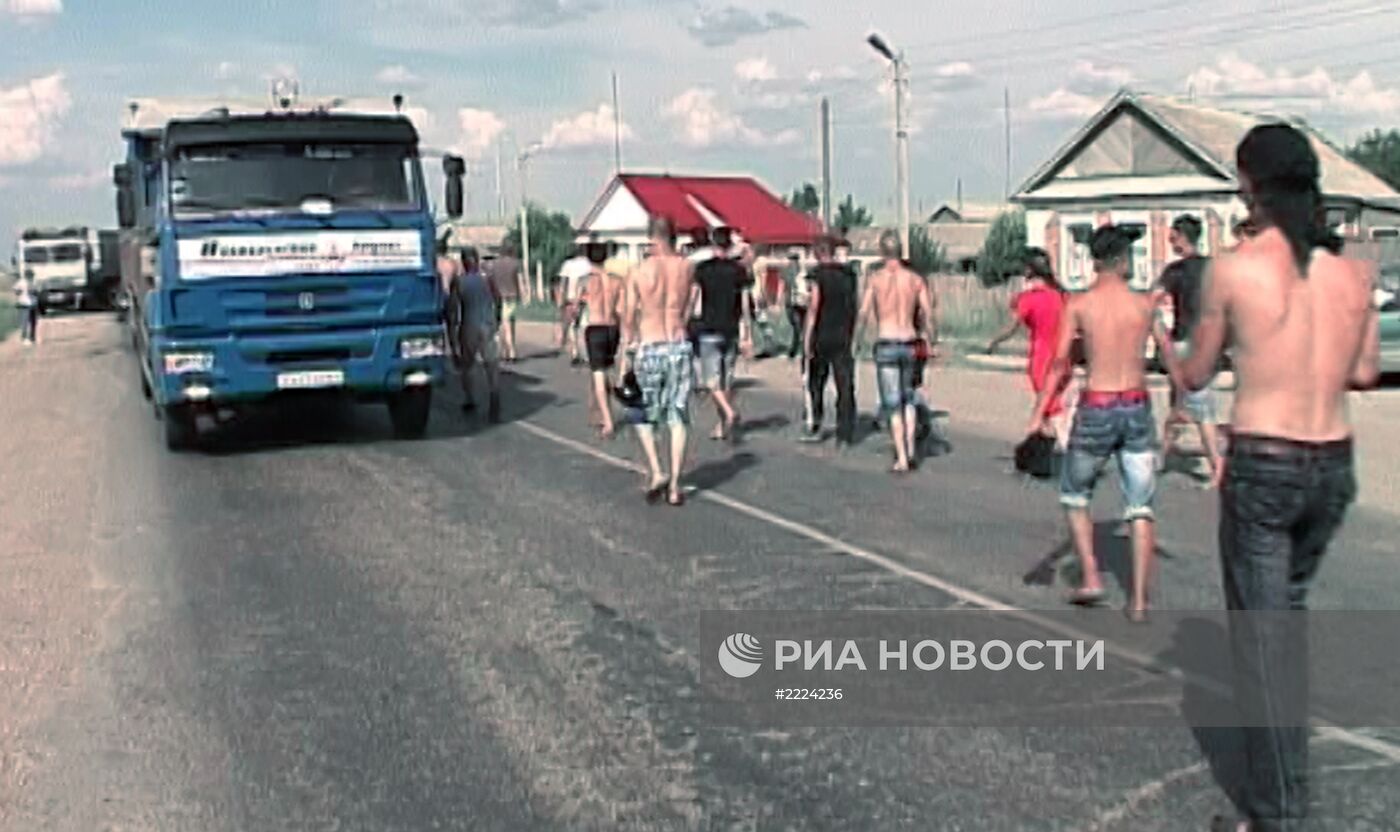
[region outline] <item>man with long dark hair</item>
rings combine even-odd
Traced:
[[[1318,157],[1306,135],[1287,124],[1271,124],[1253,128],[1237,148],[1237,166],[1255,234],[1212,265],[1189,357],[1183,365],[1184,382],[1192,389],[1208,384],[1229,333],[1237,382],[1229,447],[1221,495],[1220,548],[1236,673],[1236,701],[1243,720],[1248,771],[1243,803],[1245,821],[1218,821],[1215,827],[1243,832],[1296,829],[1308,811],[1307,738],[1307,640],[1300,621],[1310,583],[1357,490],[1346,391],[1375,385],[1379,376],[1379,322],[1371,302],[1373,275],[1364,264],[1339,256],[1340,242],[1325,226]]]

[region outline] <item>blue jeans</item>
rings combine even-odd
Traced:
[[[1153,519],[1156,472],[1156,428],[1149,400],[1101,407],[1082,404],[1077,410],[1061,474],[1060,503],[1068,509],[1088,509],[1098,478],[1107,462],[1116,457],[1125,507],[1125,520]]]
[[[703,332],[698,335],[697,340],[700,364],[699,387],[706,390],[728,391],[732,384],[737,352],[734,338],[722,333]]]
[[[1245,809],[1257,830],[1296,830],[1308,811],[1307,735],[1308,656],[1304,616],[1307,592],[1328,545],[1357,494],[1351,441],[1306,443],[1240,434],[1232,438],[1222,491],[1219,539],[1226,604],[1231,612],[1231,644],[1235,665],[1236,704],[1249,726],[1243,729],[1248,771],[1244,796]]]
[[[915,391],[919,364],[916,357],[916,341],[879,340],[874,344],[873,355],[876,366],[878,389],[882,411],[887,414],[905,407],[913,407],[916,403]]]

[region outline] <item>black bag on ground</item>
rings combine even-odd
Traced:
[[[1016,470],[1038,479],[1048,479],[1053,477],[1055,469],[1054,460],[1055,443],[1052,437],[1037,433],[1028,436],[1015,448],[1014,457]]]

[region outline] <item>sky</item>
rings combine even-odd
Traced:
[[[876,0],[839,4],[809,0],[766,0],[740,5],[667,0],[198,0],[0,0],[0,250],[8,252],[17,229],[33,224],[114,224],[110,168],[124,153],[119,132],[125,101],[136,96],[266,97],[271,78],[294,77],[305,96],[404,96],[428,148],[460,152],[469,160],[468,205],[471,216],[487,221],[497,212],[498,157],[502,200],[513,209],[520,191],[518,149],[539,143],[526,168],[529,197],[579,218],[614,172],[613,72],[618,77],[624,167],[630,170],[753,174],[782,194],[819,176],[818,101],[829,98],[833,114],[833,189],[870,206],[882,222],[894,217],[893,109],[889,65],[864,42],[873,30],[906,55],[910,79],[912,202],[926,214],[961,191],[967,201],[998,202],[1053,152],[1120,87],[1193,98],[1200,103],[1303,116],[1339,142],[1348,143],[1372,128],[1400,127],[1400,63],[1391,46],[1400,35],[1400,5],[1362,0],[1087,0],[1075,4],[986,0]],[[1007,167],[1008,93],[1011,161]]]

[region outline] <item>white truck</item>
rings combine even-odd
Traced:
[[[56,307],[81,308],[89,302],[94,277],[101,270],[101,252],[97,229],[79,226],[64,228],[29,228],[22,231],[16,246],[15,262],[19,273],[31,280],[41,313]]]

